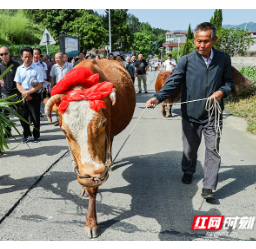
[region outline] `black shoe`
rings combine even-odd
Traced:
[[[148,92],[149,91],[145,91],[146,95]]]
[[[203,187],[201,195],[204,199],[208,200],[215,199],[216,199],[211,189],[204,189]]]
[[[184,174],[182,178],[182,182],[186,184],[190,184],[192,181],[192,175],[191,175],[184,173]]]
[[[141,91],[137,92],[140,93],[141,93]]]

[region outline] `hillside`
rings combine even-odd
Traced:
[[[245,23],[238,25],[226,24],[228,25],[221,25],[225,28],[237,28],[244,29],[246,25],[246,29],[248,29],[250,31],[256,31],[256,23],[252,22],[248,22],[247,24]],[[169,32],[175,32],[186,31],[188,30],[172,30]],[[192,31],[194,30],[193,28]]]
[[[223,25],[224,28],[236,28],[245,29],[245,27],[250,31],[256,31],[256,23],[252,22],[248,22],[247,24],[245,23],[238,25],[233,25],[227,24],[229,25]]]

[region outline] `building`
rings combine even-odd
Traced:
[[[182,45],[185,45],[186,41],[187,33],[187,31],[181,31],[179,32],[168,32],[164,35],[166,35],[166,43],[163,43],[162,46],[166,48],[166,55],[170,52]]]
[[[247,53],[251,53],[256,52],[256,31],[249,31],[246,33],[250,33],[251,34],[251,38],[253,39],[255,43],[248,48]]]

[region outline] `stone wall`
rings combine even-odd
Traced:
[[[252,66],[256,66],[256,57],[245,57],[237,56],[235,57],[231,57],[231,64],[236,68],[242,68],[243,66],[246,67]]]

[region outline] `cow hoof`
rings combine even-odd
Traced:
[[[92,228],[85,226],[85,233],[86,237],[91,239],[94,238],[98,237],[99,233],[99,229],[98,227],[94,228]]]
[[[166,117],[172,117],[172,114],[170,114]]]
[[[166,113],[162,113],[163,117],[166,117]]]

